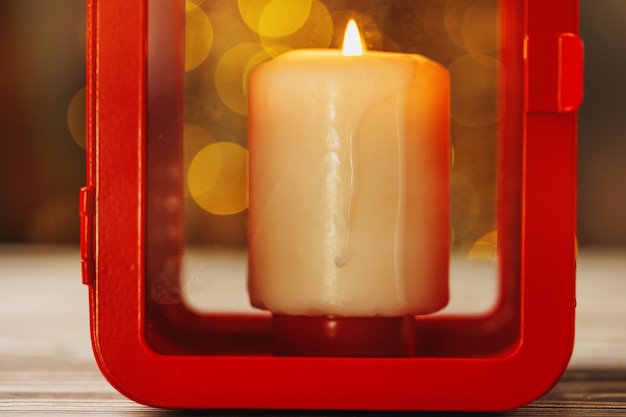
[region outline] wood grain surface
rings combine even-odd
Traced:
[[[92,357],[88,327],[87,290],[81,283],[78,249],[53,247],[8,247],[0,247],[0,416],[69,416],[76,415],[163,416],[207,415],[214,416],[358,416],[375,416],[381,413],[276,411],[235,411],[189,412],[152,409],[128,400],[114,390],[101,375]],[[575,350],[568,370],[551,392],[528,406],[505,413],[488,415],[530,416],[626,416],[626,257],[626,250],[582,250],[579,257],[577,289],[577,330]],[[394,415],[445,415],[440,413],[388,413]]]

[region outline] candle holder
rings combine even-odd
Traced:
[[[582,43],[578,35],[578,2],[574,0],[532,0],[377,2],[290,2],[291,7],[272,2],[237,2],[129,0],[88,1],[87,146],[87,184],[81,191],[81,258],[83,281],[89,288],[92,339],[97,362],[111,385],[133,400],[156,407],[194,409],[314,409],[495,411],[515,408],[535,400],[553,386],[567,366],[573,345],[575,298],[576,141],[577,111],[582,99]],[[248,184],[248,125],[247,80],[253,68],[292,49],[337,47],[349,17],[360,25],[366,49],[424,55],[438,62],[450,72],[450,170],[450,224],[444,241],[451,243],[451,304],[441,312],[426,315],[380,313],[348,315],[322,311],[303,315],[255,310],[248,306],[246,286],[246,210],[258,185]],[[488,300],[477,309],[462,305],[469,297]],[[348,250],[333,258],[339,269],[349,257]],[[408,125],[415,122],[416,113],[407,112]]]

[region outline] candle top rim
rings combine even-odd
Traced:
[[[424,55],[401,52],[397,52],[370,50],[364,50],[362,55],[344,55],[341,48],[330,48],[326,49],[318,48],[306,48],[302,49],[293,49],[278,55],[269,61],[281,60],[292,57],[300,57],[304,58],[311,57],[320,57],[332,59],[339,59],[347,61],[367,60],[373,58],[391,59],[413,61],[428,61],[443,67],[440,63]]]
[[[376,51],[369,50],[360,55],[354,56],[344,55],[342,49],[328,49],[308,48],[306,49],[293,49],[283,53],[259,65],[259,67],[271,67],[280,66],[288,64],[293,69],[301,67],[316,68],[327,68],[329,64],[336,68],[339,66],[353,67],[362,65],[393,65],[397,64],[408,65],[420,65],[441,70],[449,71],[444,65],[432,59],[420,54],[411,54],[398,52]]]

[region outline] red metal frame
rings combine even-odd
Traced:
[[[504,17],[502,58],[507,68],[503,81],[505,122],[501,134],[508,139],[500,143],[499,214],[498,222],[501,285],[500,304],[484,316],[416,318],[414,327],[417,343],[414,357],[388,358],[277,357],[269,354],[270,318],[236,316],[197,316],[185,309],[182,303],[158,304],[146,299],[146,253],[151,246],[146,240],[146,140],[147,0],[88,0],[88,176],[81,200],[81,226],[83,281],[89,286],[92,338],[95,355],[103,374],[118,391],[143,404],[169,408],[439,410],[501,410],[519,407],[541,396],[557,381],[568,363],[573,343],[575,295],[576,112],[582,97],[582,45],[578,36],[578,2],[574,0],[501,0]]]

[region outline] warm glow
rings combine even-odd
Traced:
[[[364,47],[362,43],[358,27],[354,19],[350,19],[346,28],[343,45],[343,55],[348,56],[359,56],[363,54]]]
[[[187,174],[187,183],[191,197],[201,207],[208,212],[218,215],[229,215],[241,212],[247,208],[248,204],[248,150],[237,144],[228,142],[216,142],[206,147],[196,154],[189,166]]]

